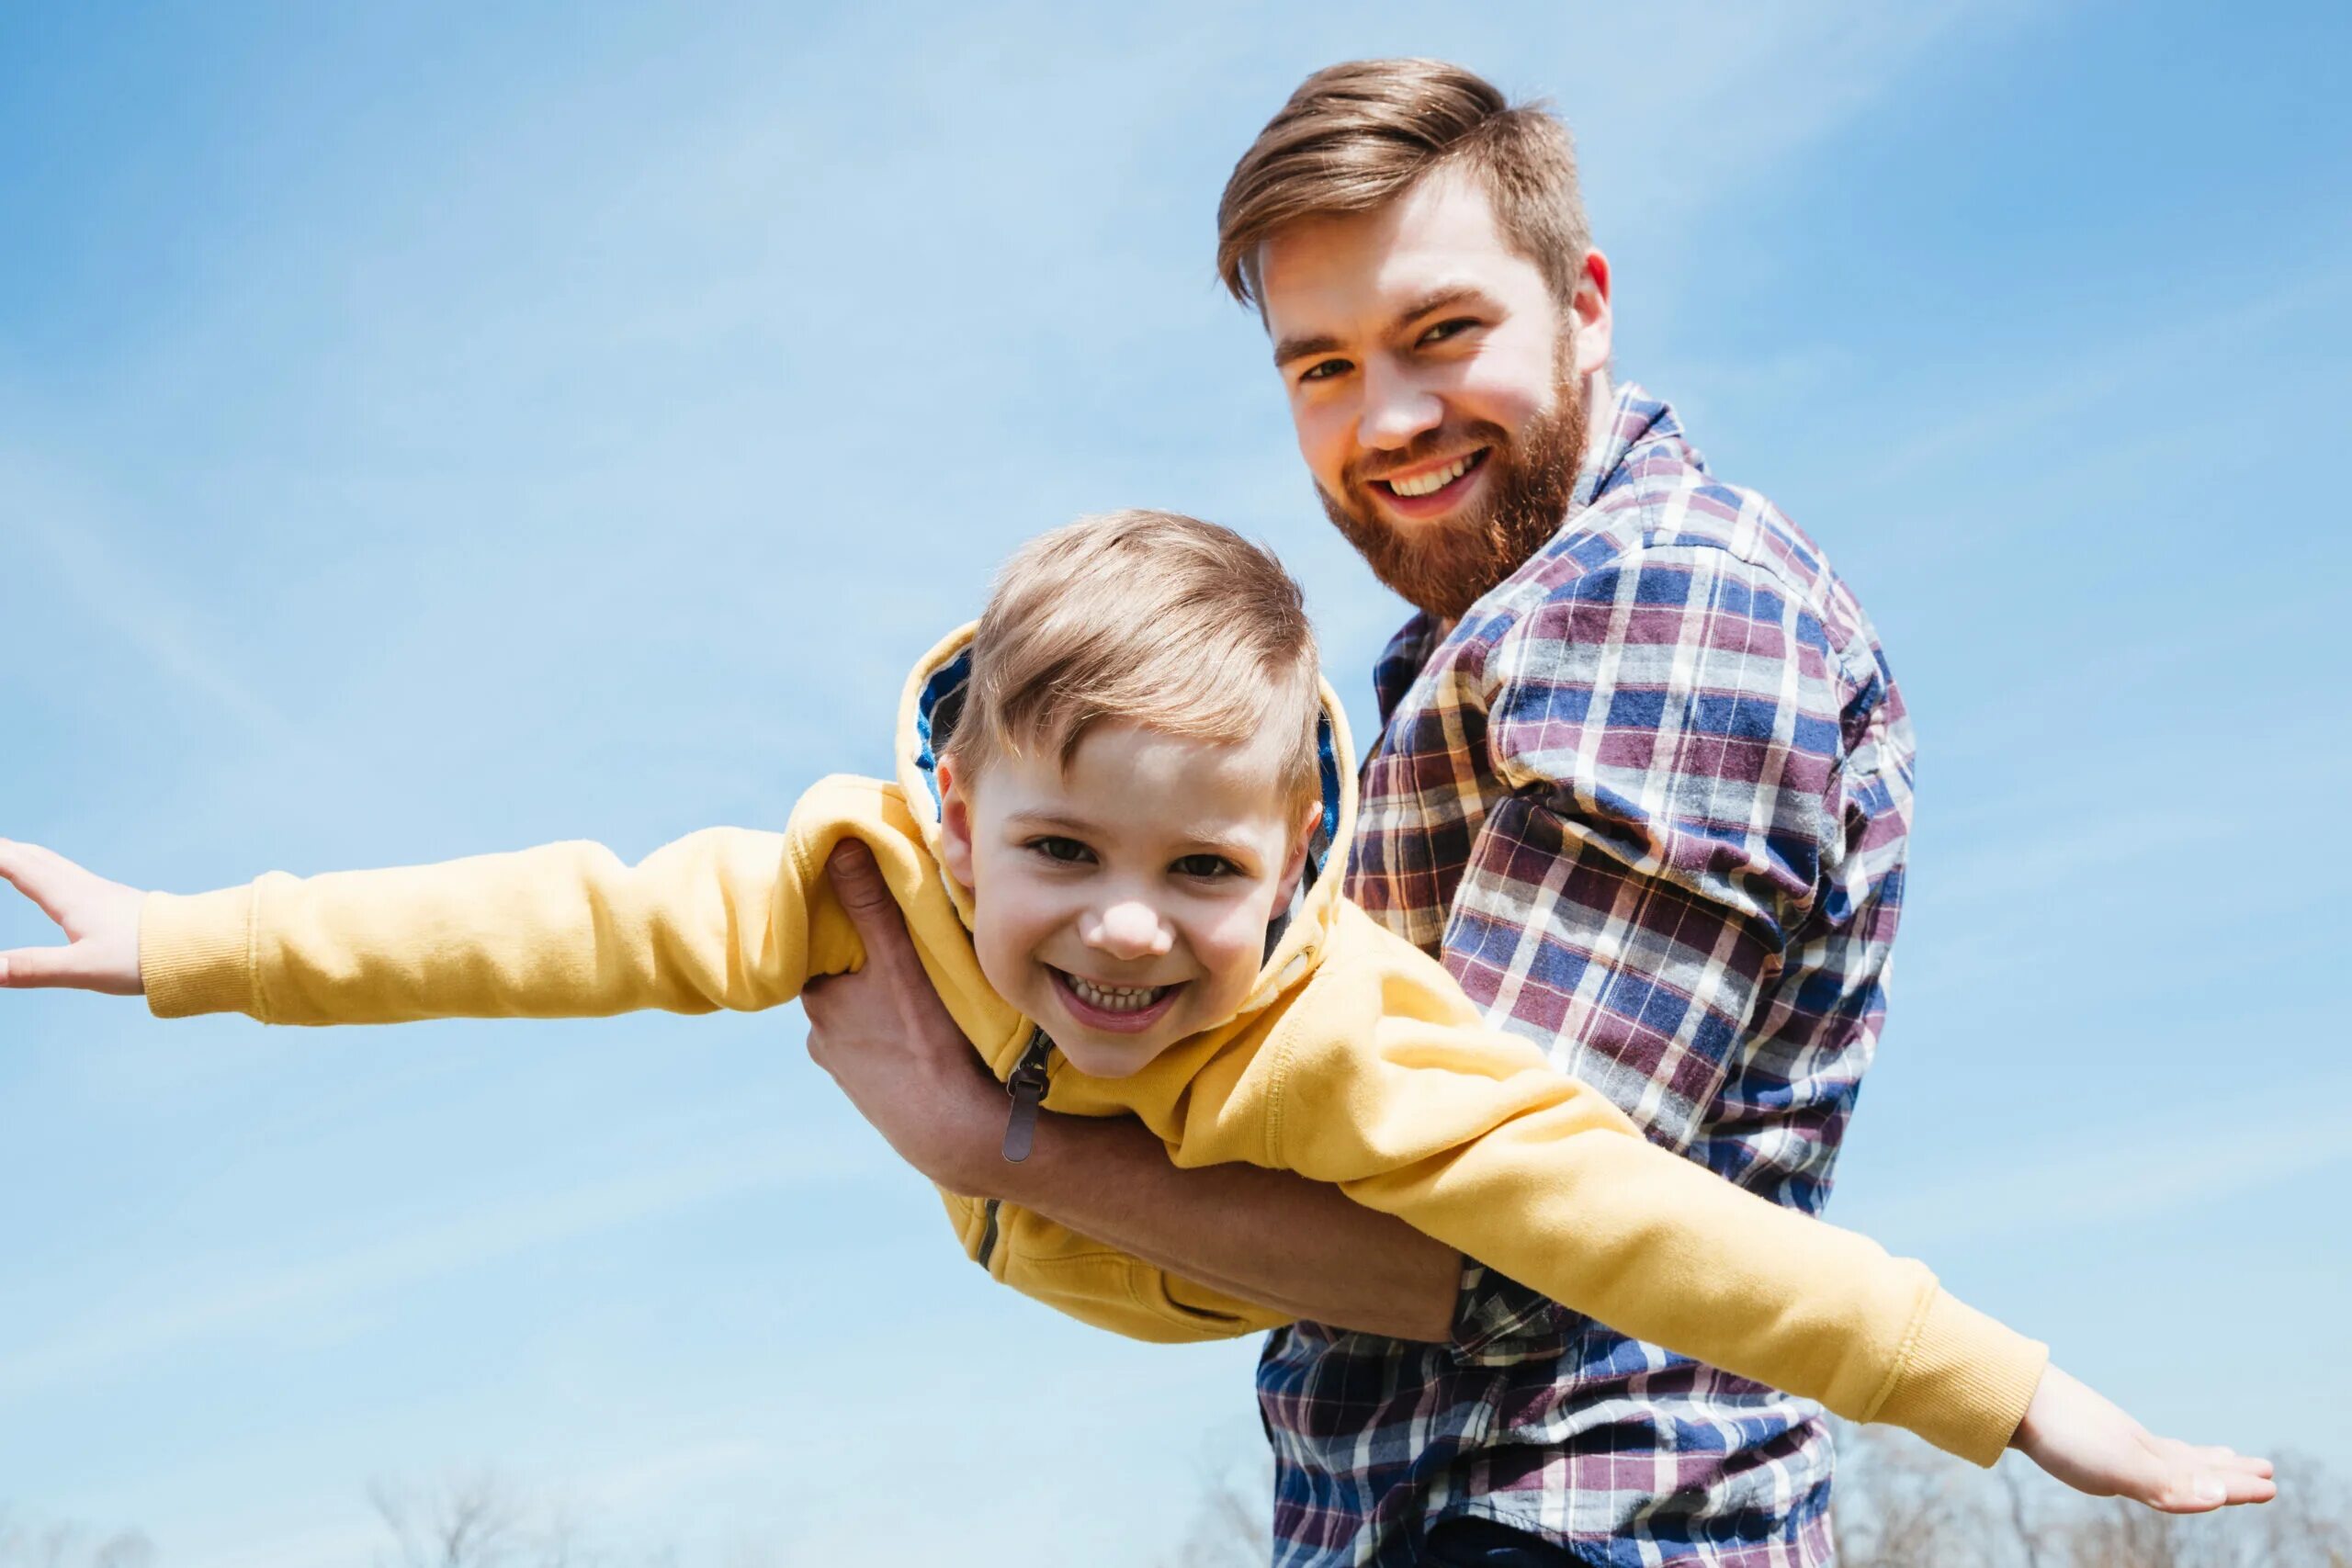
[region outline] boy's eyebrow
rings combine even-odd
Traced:
[[[1030,808],[1011,813],[1006,819],[1010,825],[1030,827],[1050,827],[1082,834],[1097,832],[1096,825],[1084,818],[1047,808]]]
[[[1256,849],[1247,833],[1223,834],[1205,829],[1183,829],[1176,835],[1187,852],[1215,852],[1236,860],[1253,857]],[[1009,813],[1006,825],[1017,829],[1053,829],[1082,836],[1100,836],[1099,825],[1085,818],[1041,807]]]
[[[1466,303],[1487,304],[1487,291],[1475,284],[1465,282],[1441,286],[1424,294],[1392,318],[1390,333],[1398,333],[1419,318],[1445,308]],[[1284,337],[1277,344],[1272,360],[1278,368],[1302,357],[1338,352],[1344,344],[1331,333],[1307,333]]]

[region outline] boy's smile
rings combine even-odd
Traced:
[[[990,987],[1043,1027],[1079,1070],[1101,1077],[1130,1076],[1181,1039],[1229,1019],[1250,994],[1261,966],[1268,925],[1291,895],[1303,858],[1303,837],[1276,782],[1278,746],[1200,740],[1119,722],[1090,728],[1065,769],[1054,759],[1008,751],[989,761],[982,778],[970,784],[942,766],[943,848],[949,873],[973,892],[975,949]]]

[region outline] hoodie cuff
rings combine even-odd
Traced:
[[[261,1018],[252,954],[254,890],[249,886],[187,897],[151,892],[141,907],[139,968],[151,1012],[158,1018],[178,1018],[215,1012],[243,1012]]]
[[[2049,1349],[1937,1288],[1921,1314],[1909,1348],[1880,1406],[1868,1419],[1905,1427],[1948,1452],[1984,1467],[1993,1466],[2016,1433],[2048,1364]]]

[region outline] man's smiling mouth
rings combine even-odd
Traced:
[[[1432,468],[1409,475],[1375,479],[1371,482],[1395,498],[1417,500],[1431,497],[1458,484],[1481,466],[1488,454],[1488,448],[1481,447]]]

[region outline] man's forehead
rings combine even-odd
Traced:
[[[1365,212],[1306,218],[1280,227],[1261,244],[1255,260],[1270,333],[1279,340],[1291,327],[1315,325],[1314,317],[1395,306],[1428,293],[1458,287],[1509,287],[1521,271],[1540,283],[1540,272],[1508,244],[1483,185],[1463,172],[1448,170],[1421,180],[1395,200]]]

